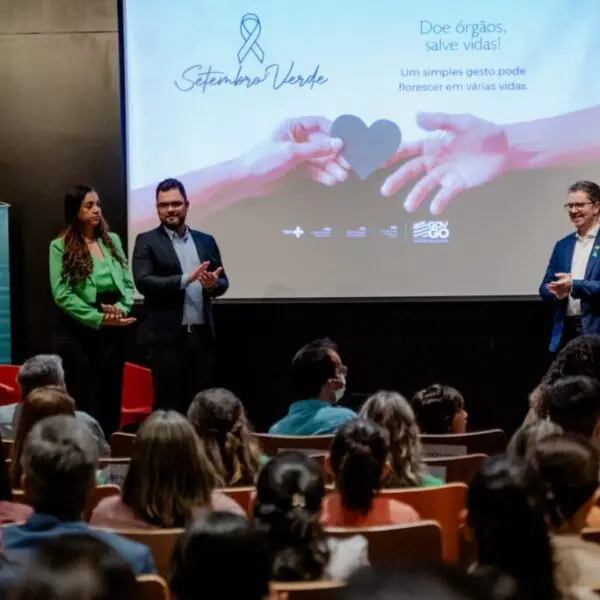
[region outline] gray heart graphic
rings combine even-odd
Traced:
[[[344,150],[342,155],[348,162],[361,180],[364,180],[386,161],[394,155],[398,148],[402,138],[400,129],[396,123],[388,120],[378,120],[369,127],[358,117],[353,115],[342,115],[333,122],[330,135],[333,137],[342,139],[344,143]]]

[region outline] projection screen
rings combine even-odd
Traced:
[[[190,204],[187,223],[216,237],[231,283],[227,299],[316,298],[491,297],[535,295],[554,242],[572,230],[564,206],[568,185],[580,179],[600,180],[600,35],[600,4],[595,0],[454,0],[335,2],[331,0],[147,0],[124,2],[122,21],[127,153],[129,251],[138,233],[157,226],[154,189],[162,178],[177,177],[186,185]]]

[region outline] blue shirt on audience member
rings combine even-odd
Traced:
[[[340,426],[357,416],[355,412],[345,407],[334,406],[327,402],[315,399],[296,401],[291,404],[287,415],[270,428],[269,433],[275,435],[307,436],[312,435],[325,435],[335,433]]]
[[[201,265],[200,260],[195,242],[187,226],[184,233],[181,237],[174,231],[165,227],[165,230],[172,243],[180,263],[183,273],[181,281],[181,288],[185,289],[185,293],[182,325],[195,325],[204,323],[203,303],[203,287],[198,281],[188,284],[187,278],[189,273]]]
[[[82,521],[62,521],[54,516],[38,513],[34,513],[25,523],[0,528],[2,548],[10,558],[13,553],[18,556],[35,550],[43,540],[67,534],[88,534],[96,537],[114,548],[123,558],[129,562],[136,575],[156,573],[152,555],[150,549],[145,545],[129,540],[109,531],[93,529],[86,523]]]

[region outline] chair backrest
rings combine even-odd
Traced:
[[[218,490],[234,500],[245,510],[248,515],[251,515],[253,511],[253,506],[256,490],[255,486],[240,486],[236,487],[221,488]]]
[[[136,578],[138,583],[138,600],[170,600],[170,592],[166,581],[160,575],[141,575]]]
[[[466,502],[468,487],[463,483],[453,483],[436,487],[382,489],[380,495],[393,498],[414,508],[423,519],[436,521],[440,524],[442,531],[443,557],[445,562],[457,562],[460,554],[459,528],[461,523],[461,513],[466,507]]]
[[[448,453],[443,446],[461,446],[460,454],[467,454],[480,453],[491,455],[504,452],[506,450],[507,442],[506,435],[502,429],[491,429],[461,434],[442,434],[438,435],[426,434],[421,434],[420,438],[423,446],[423,454],[430,457],[449,455],[454,455],[451,448]]]
[[[398,525],[371,527],[326,527],[326,534],[338,538],[344,538],[358,534],[364,536],[368,541],[370,565],[374,567],[382,567],[403,564],[414,564],[418,565],[437,564],[442,561],[442,531],[438,522],[430,520],[425,520],[403,525]]]
[[[273,457],[283,450],[296,450],[305,451],[328,452],[330,448],[334,435],[304,436],[287,436],[273,435],[262,433],[253,433],[254,437],[265,455]]]
[[[136,436],[133,434],[120,432],[116,432],[110,435],[111,458],[131,458],[134,440]]]
[[[19,386],[17,382],[17,376],[20,366],[16,365],[0,365],[0,406],[19,402],[20,396]]]
[[[87,522],[91,518],[91,514],[101,500],[108,497],[120,495],[121,490],[118,485],[107,484],[105,485],[99,485],[94,488],[89,495],[88,498],[85,510],[85,519]],[[12,501],[24,504],[30,504],[24,490],[20,489],[12,489]]]
[[[184,530],[180,528],[168,529],[130,529],[98,528],[96,529],[109,530],[123,537],[148,546],[151,550],[158,575],[169,581],[171,572],[171,558],[176,544]]]
[[[121,426],[132,423],[139,422],[152,412],[153,408],[154,400],[153,382],[151,370],[127,361],[124,365],[123,376],[121,402]]]
[[[272,582],[272,587],[276,592],[285,594],[288,600],[335,600],[338,596],[339,590],[344,587],[344,583],[339,581],[330,581],[320,580],[311,582]]]
[[[437,474],[435,470],[441,470],[444,472],[440,474],[445,483],[461,482],[468,484],[478,470],[481,463],[487,456],[486,454],[468,454],[470,455],[458,456],[429,458],[425,458],[424,461],[431,470],[433,474]]]

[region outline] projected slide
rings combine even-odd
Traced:
[[[154,187],[163,177],[178,177],[186,185],[190,204],[187,223],[217,237],[231,282],[229,298],[266,298],[507,296],[535,294],[554,241],[571,230],[563,205],[568,185],[579,179],[600,180],[600,3],[595,0],[509,0],[483,3],[479,0],[401,2],[397,0],[345,3],[322,0],[170,0],[125,2],[124,17],[129,240],[131,249],[137,233],[157,226]]]

